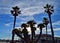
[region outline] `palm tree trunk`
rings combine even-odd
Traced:
[[[47,43],[47,34],[48,36],[47,31],[47,24],[46,27],[46,43]]]
[[[17,16],[14,16],[14,20],[13,29],[15,29],[16,17]],[[14,43],[14,35],[16,34],[12,33],[12,43]]]
[[[12,35],[12,42],[10,43],[14,43],[14,38],[15,34],[13,32]]]
[[[46,26],[46,41],[47,39],[47,24]]]
[[[52,15],[49,15],[50,25],[52,35],[52,39],[53,43],[54,43],[54,33],[52,25],[51,16]]]
[[[33,36],[34,34],[34,33],[32,29],[34,28],[32,26],[31,28],[31,35],[32,33],[31,43],[34,43],[34,41],[33,37],[35,36]]]
[[[33,36],[33,31],[31,31],[32,33],[32,37],[31,41],[32,39],[31,43],[34,43],[33,39],[34,41]]]
[[[14,16],[14,21],[13,30],[15,28],[16,20],[16,16]]]
[[[40,30],[40,33],[35,43],[39,43],[38,42],[40,39],[42,34],[42,30]]]

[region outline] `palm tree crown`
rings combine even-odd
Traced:
[[[45,13],[46,11],[49,15],[53,14],[51,13],[54,12],[53,8],[54,7],[48,4],[45,4],[47,5],[43,8],[45,8]]]
[[[20,26],[23,27],[29,27],[29,25],[24,23]]]
[[[21,9],[17,7],[19,6],[12,7],[13,11],[12,9],[11,12],[13,15],[14,16],[18,16],[18,14],[21,14],[21,11],[18,10]]]
[[[43,23],[46,25],[48,25],[49,22],[47,18],[44,17],[43,19]]]
[[[36,24],[37,23],[33,20],[29,21],[26,23],[29,24],[31,26],[32,24],[32,26]]]
[[[45,27],[43,23],[39,23],[41,24],[38,24],[39,29],[40,28],[44,28]]]

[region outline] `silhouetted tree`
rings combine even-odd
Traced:
[[[38,42],[42,34],[42,28],[44,28],[45,27],[43,23],[39,23],[41,24],[38,24],[38,28],[40,29],[40,33],[35,43],[39,43]]]
[[[47,18],[44,17],[43,20],[43,22],[46,28],[46,41],[47,39],[47,26],[49,22]]]
[[[11,7],[14,9],[12,10],[11,11],[12,15],[13,13],[14,18],[14,22],[13,29],[15,28],[16,19],[16,15],[17,17],[19,13],[20,15],[21,10],[20,12],[19,9],[16,5],[16,7]],[[13,35],[12,37],[12,42],[13,40]]]
[[[18,16],[18,14],[21,14],[21,11],[18,10],[20,9],[16,6],[11,8],[14,10],[11,10],[11,15],[12,13],[14,17],[14,21],[13,30],[15,27],[16,20],[16,16]]]
[[[33,26],[37,23],[33,20],[29,21],[26,23],[29,24],[31,29],[32,38],[30,39],[32,40],[31,43],[34,43],[35,32],[36,28]]]
[[[26,42],[26,43],[30,43],[30,40],[27,29],[25,28],[28,27],[29,27],[29,25],[24,23],[20,26],[24,28],[22,31],[24,38]]]
[[[12,36],[12,42],[10,43],[14,43],[14,38],[15,34],[20,37],[20,38],[24,40],[24,38],[20,35],[22,34],[21,30],[15,29],[12,30],[12,34],[13,38]]]
[[[54,43],[54,33],[52,25],[51,16],[51,15],[54,11],[53,8],[54,7],[48,4],[45,4],[47,5],[43,8],[45,8],[45,12],[48,13],[50,24],[52,34],[52,38],[53,42]]]

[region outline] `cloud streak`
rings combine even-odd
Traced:
[[[13,6],[19,6],[21,9],[23,15],[33,15],[38,13],[42,13],[43,12],[43,8],[42,8],[46,3],[54,4],[55,3],[55,0],[53,1],[51,0],[51,1],[49,0],[47,1],[47,0],[44,1],[43,0],[33,0],[32,2],[31,0],[26,0],[24,1],[24,0],[18,0],[17,1],[16,0],[14,1],[14,0],[1,0],[0,2],[1,2],[2,5],[0,5],[0,8],[2,8],[3,10],[0,10],[0,11],[3,11],[3,12],[1,12],[1,15],[3,13],[3,14],[10,14],[10,12],[9,12],[11,10],[11,7],[13,7]],[[43,2],[44,2],[44,3]],[[4,11],[5,10],[5,11]]]

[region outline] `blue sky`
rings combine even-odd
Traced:
[[[19,14],[18,18],[17,16],[16,27],[17,28],[19,28],[22,23],[25,23],[30,20],[35,20],[37,23],[38,24],[42,22],[43,17],[47,17],[48,19],[48,15],[44,12],[44,8],[43,8],[47,3],[53,5],[54,7],[54,13],[52,15],[52,22],[54,33],[55,38],[56,37],[60,37],[60,33],[59,35],[60,31],[60,0],[0,0],[0,39],[11,39],[11,33],[13,26],[13,22],[14,18],[11,13],[10,10],[12,10],[12,7],[17,6],[20,8],[21,12],[21,14]],[[51,31],[48,24],[48,29],[49,27],[48,32],[48,34],[51,34]],[[37,28],[36,33],[39,33],[39,29],[38,30]],[[45,33],[45,27],[43,30],[43,33]],[[16,38],[17,38],[17,37],[16,36]]]

